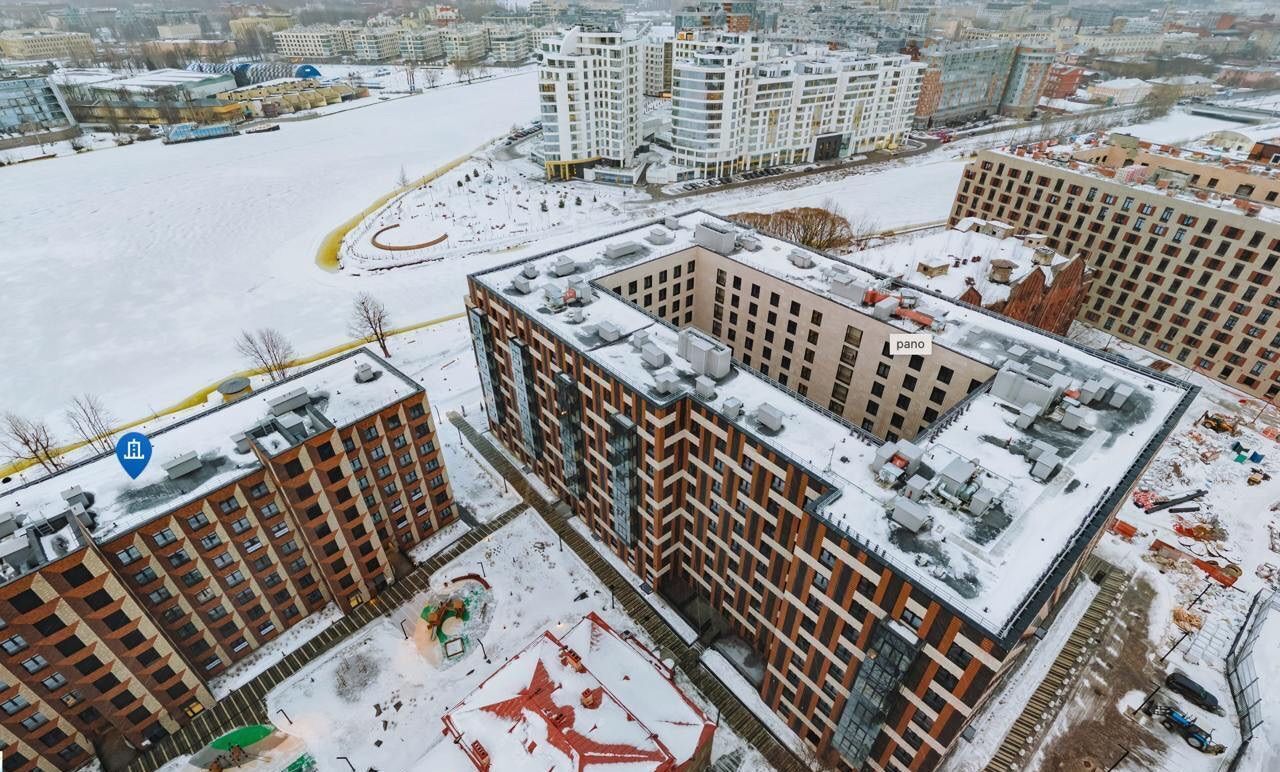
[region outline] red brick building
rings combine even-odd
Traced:
[[[1080,87],[1085,72],[1082,67],[1059,64],[1055,64],[1050,67],[1041,96],[1052,99],[1066,99],[1074,96]]]

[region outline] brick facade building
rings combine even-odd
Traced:
[[[368,601],[411,565],[403,553],[453,520],[455,513],[429,407],[421,387],[366,350],[359,350],[236,401],[173,425],[153,435],[154,461],[135,482],[126,477],[113,454],[96,457],[32,483],[0,492],[0,681],[0,731],[6,770],[75,769],[88,762],[96,746],[122,738],[136,747],[163,737],[215,703],[210,681],[308,616],[334,603],[342,611]]]

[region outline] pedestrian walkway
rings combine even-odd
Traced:
[[[370,601],[354,609],[316,636],[216,704],[198,715],[178,731],[160,741],[141,754],[126,768],[126,772],[152,772],[174,758],[192,754],[232,729],[251,724],[274,722],[267,714],[265,698],[272,689],[327,652],[341,644],[380,615],[390,615],[417,594],[428,588],[432,575],[485,538],[506,525],[528,507],[522,502],[488,523],[479,523],[468,516],[462,518],[472,527],[458,539],[422,563]]]
[[[684,675],[719,711],[719,719],[758,751],[779,772],[800,772],[809,768],[796,754],[776,738],[760,718],[745,705],[721,680],[702,665],[699,658],[702,648],[694,648],[685,643],[647,601],[559,512],[538,493],[501,450],[457,413],[449,413],[448,418],[493,468],[508,481],[524,500],[524,505],[533,508],[610,590],[631,619],[643,627],[665,657],[671,657]]]

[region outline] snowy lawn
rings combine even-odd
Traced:
[[[210,682],[209,686],[216,699],[222,699],[280,661],[290,653],[308,642],[343,616],[336,604],[330,603],[318,612],[312,613],[296,625],[290,628],[245,659],[238,662]]]
[[[416,770],[418,760],[442,737],[440,719],[445,710],[460,700],[504,661],[544,630],[562,631],[590,611],[595,611],[618,630],[633,630],[643,639],[647,637],[618,609],[610,610],[607,591],[571,552],[559,552],[555,535],[534,512],[529,511],[434,575],[433,588],[461,575],[479,572],[480,564],[493,587],[491,616],[480,639],[491,662],[487,664],[478,646],[446,670],[435,669],[401,631],[400,621],[414,626],[426,597],[416,598],[386,618],[380,618],[354,637],[273,690],[267,699],[269,713],[281,721],[283,730],[301,737],[325,769],[343,765],[335,758],[347,755],[358,769]],[[725,726],[717,730],[716,756],[743,745]],[[745,770],[769,769],[753,751]],[[277,709],[287,713],[293,724],[278,716]]]

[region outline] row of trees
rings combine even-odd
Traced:
[[[58,437],[47,421],[28,418],[13,412],[6,412],[0,418],[0,450],[13,461],[38,466],[49,474],[66,467]],[[273,328],[262,328],[255,331],[244,330],[235,338],[234,346],[252,368],[263,373],[274,383],[285,379],[296,364],[296,353],[292,344],[283,333]],[[112,452],[115,446],[116,418],[96,394],[86,393],[74,398],[62,415],[76,442],[89,447],[95,455]],[[384,356],[389,357],[390,314],[383,303],[368,293],[361,293],[353,300],[348,328],[351,335],[360,341],[376,343]]]

